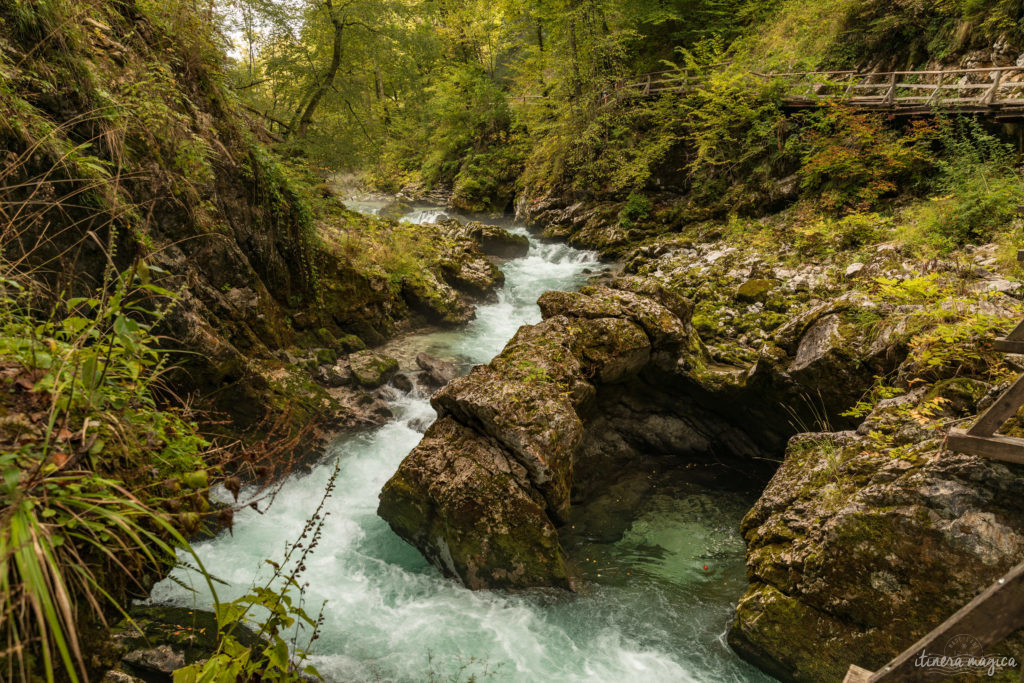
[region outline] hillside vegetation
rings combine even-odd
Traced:
[[[973,415],[982,397],[1019,368],[993,353],[987,341],[1008,326],[1020,309],[1008,296],[990,311],[984,304],[1014,290],[1016,249],[1023,243],[1020,127],[937,115],[915,120],[889,119],[833,103],[798,113],[785,110],[781,79],[752,75],[752,71],[1014,65],[1024,51],[1024,10],[1013,0],[0,0],[0,680],[95,680],[120,657],[107,634],[188,549],[188,537],[231,525],[234,507],[210,503],[210,487],[222,484],[237,502],[243,482],[257,489],[299,466],[337,428],[366,426],[362,414],[316,373],[415,324],[457,325],[471,319],[473,296],[484,296],[501,281],[472,240],[453,225],[415,226],[349,212],[336,195],[336,173],[355,173],[366,190],[441,198],[467,213],[517,211],[549,236],[601,252],[687,302],[701,362],[716,367],[753,368],[788,321],[825,299],[854,294],[882,306],[887,315],[912,312],[885,370],[827,406],[835,420],[881,422],[834,467],[835,495],[851,499],[864,482],[839,471],[866,452],[914,463],[925,457],[901,440],[901,427],[913,421],[936,433]],[[287,680],[298,676],[281,633],[298,619],[315,633],[317,619],[290,605],[295,575],[279,574],[284,592],[264,591],[222,609],[206,674]],[[699,85],[645,99],[625,96],[616,86],[654,70],[696,75]],[[264,635],[244,647],[234,629],[255,605],[265,608]],[[886,329],[877,306],[864,305],[841,321],[875,333]],[[775,292],[777,282],[816,268],[811,286]],[[744,247],[715,266],[693,255]],[[888,399],[925,401],[887,415]],[[786,661],[807,678],[818,674],[809,661]],[[968,377],[965,398],[947,383]],[[872,644],[877,660],[892,643]]]

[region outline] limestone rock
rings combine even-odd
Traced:
[[[514,234],[497,226],[487,225],[477,222],[471,222],[465,226],[468,233],[479,245],[481,250],[484,254],[501,258],[515,258],[525,256],[529,250],[529,239],[524,235]]]
[[[321,384],[330,388],[345,386],[351,383],[353,376],[351,371],[347,364],[343,365],[319,365],[315,374],[315,379]]]
[[[729,639],[736,652],[781,678],[800,681],[840,680],[851,662],[874,670],[934,627],[1024,557],[1024,514],[1018,502],[1024,494],[1024,471],[991,460],[941,451],[941,438],[924,430],[897,434],[895,444],[901,448],[899,458],[879,449],[865,431],[800,435],[790,443],[784,463],[740,527],[748,543],[748,573],[752,583],[739,605]],[[868,421],[876,427],[927,399],[921,390],[900,401],[882,402]]]
[[[454,220],[446,220],[438,223],[433,229],[439,232],[437,243],[439,248],[439,254],[436,260],[436,268],[447,284],[473,297],[481,298],[493,295],[494,290],[504,282],[504,274],[484,254],[469,228]]]
[[[556,530],[546,514],[544,500],[531,488],[526,470],[492,441],[475,430],[447,417],[437,420],[416,449],[384,487],[378,512],[398,534],[421,550],[431,562],[449,576],[458,578],[469,588],[518,588],[539,585],[553,585],[567,588],[571,586]]]
[[[735,298],[739,301],[749,302],[762,301],[765,299],[769,291],[773,288],[774,284],[771,280],[765,279],[750,279],[741,284],[737,289],[735,293]]]
[[[419,375],[422,382],[429,386],[435,388],[443,386],[457,377],[458,371],[454,364],[448,361],[442,360],[422,352],[416,355],[416,364],[423,372]]]
[[[375,388],[382,385],[397,371],[398,365],[397,360],[368,350],[352,353],[348,358],[348,362],[355,381],[361,386],[367,388]]]
[[[414,384],[411,378],[406,373],[397,373],[392,378],[391,382],[394,387],[404,392],[409,392],[413,390]]]
[[[600,287],[573,294],[548,292],[539,301],[545,318],[540,324],[521,328],[497,358],[442,388],[431,401],[440,416],[382,491],[379,512],[401,536],[415,545],[438,567],[472,587],[571,586],[555,529],[568,521],[573,475],[573,458],[584,436],[583,417],[597,395],[595,386],[629,381],[644,372],[658,353],[676,354],[691,339],[688,326],[660,303],[634,292]]]
[[[159,645],[153,648],[136,650],[128,653],[123,660],[128,664],[147,673],[170,674],[174,671],[184,667],[186,663],[184,655],[167,645]]]

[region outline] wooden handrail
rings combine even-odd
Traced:
[[[791,79],[782,102],[789,107],[800,108],[812,106],[821,101],[841,101],[862,109],[915,115],[926,114],[940,105],[946,112],[975,114],[993,112],[1000,117],[1024,118],[1024,80],[1006,80],[1003,75],[1012,72],[1024,73],[1024,66],[993,67],[913,71],[862,72],[855,70],[778,72],[748,72],[751,77],[763,79]],[[614,91],[614,98],[606,91],[602,98],[604,103],[630,96],[649,97],[671,92],[682,93],[688,92],[701,82],[698,69],[669,69],[639,75],[610,84],[607,88]],[[989,79],[971,83],[971,76],[986,74]],[[523,94],[519,97],[523,102],[543,97]],[[917,82],[922,77],[935,78],[933,83]],[[729,64],[708,65],[712,70]]]

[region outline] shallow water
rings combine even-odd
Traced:
[[[265,558],[279,559],[315,508],[337,462],[340,471],[320,547],[307,565],[305,604],[313,614],[325,600],[325,624],[312,661],[329,681],[760,681],[769,679],[733,655],[723,641],[734,604],[745,588],[739,520],[752,501],[743,494],[709,490],[680,474],[652,474],[635,488],[628,508],[597,534],[583,528],[571,530],[565,542],[586,579],[579,595],[540,590],[517,593],[470,591],[443,577],[375,515],[379,490],[423,435],[412,426],[436,417],[425,396],[395,392],[393,421],[371,432],[344,436],[333,443],[320,466],[285,481],[272,506],[261,515],[247,509],[235,516],[234,531],[195,546],[204,566],[228,585],[217,588],[221,600],[242,596],[258,577],[267,577]],[[602,267],[591,253],[532,240],[528,256],[501,264],[507,280],[495,303],[478,307],[476,319],[459,330],[421,335],[408,343],[460,362],[463,368],[492,359],[520,326],[541,320],[536,298],[547,289],[576,289]],[[177,569],[174,578],[196,587],[195,594],[166,579],[153,592],[154,601],[208,607],[212,599],[199,578],[187,569]],[[417,222],[438,216],[437,208],[413,206],[408,217]]]

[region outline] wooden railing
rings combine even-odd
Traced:
[[[785,89],[783,104],[791,108],[813,107],[824,101],[840,101],[860,109],[887,111],[898,114],[922,114],[944,111],[952,113],[986,113],[1002,118],[1024,116],[1024,66],[960,69],[876,72],[868,73],[854,71],[749,72],[750,77],[759,80],[782,81]],[[668,92],[687,93],[702,84],[702,76],[695,71],[666,70],[642,75],[610,84],[601,96],[605,102],[626,97],[649,97]]]

